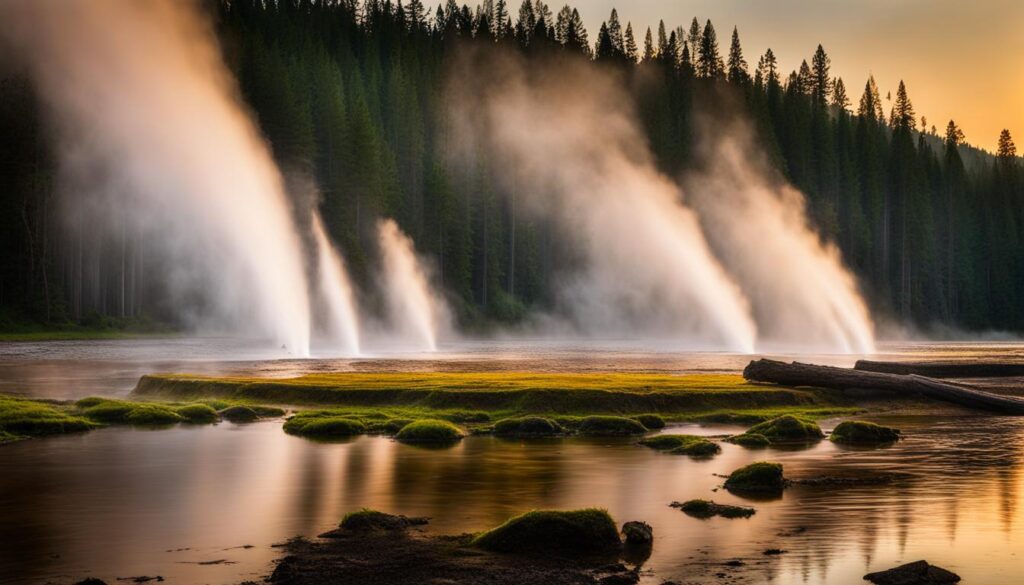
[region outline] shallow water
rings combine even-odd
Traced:
[[[0,583],[72,582],[89,574],[106,579],[157,574],[178,583],[232,583],[268,574],[279,551],[270,545],[297,534],[313,535],[334,527],[345,512],[364,507],[434,518],[427,529],[440,533],[474,531],[496,525],[512,514],[535,508],[606,507],[619,522],[637,519],[652,523],[656,538],[645,581],[720,582],[752,583],[859,584],[864,573],[923,558],[959,573],[967,584],[1012,584],[1024,569],[1024,514],[1022,510],[1024,419],[991,416],[945,417],[884,418],[907,432],[906,441],[881,449],[847,449],[825,441],[805,449],[752,451],[724,443],[721,455],[706,462],[654,452],[623,440],[566,439],[524,442],[474,436],[449,449],[427,450],[372,436],[329,445],[284,435],[280,421],[152,430],[109,428],[82,435],[25,441],[0,448]],[[210,342],[162,345],[155,341],[124,347],[118,342],[74,342],[64,349],[48,344],[0,345],[0,379],[31,394],[55,397],[128,391],[137,375],[158,363],[212,372],[234,370],[280,376],[303,371],[303,362],[255,362],[212,349]],[[399,368],[462,367],[485,363],[496,369],[653,369],[671,371],[736,368],[750,356],[537,347],[446,354],[443,359],[320,360],[305,364],[310,368]],[[778,499],[751,501],[716,490],[725,472],[762,458],[782,462],[789,477],[900,475],[893,484],[834,487],[795,485]],[[748,520],[697,520],[667,506],[694,497],[755,506],[758,514]],[[894,355],[940,357],[962,353],[1017,355],[1019,346],[964,345],[889,348]],[[736,427],[689,425],[672,431],[716,435],[736,432]],[[761,554],[770,547],[789,551],[777,557]],[[723,565],[734,558],[746,563],[738,568]]]

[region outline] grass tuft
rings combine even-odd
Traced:
[[[650,448],[669,452],[675,454],[683,454],[698,457],[704,457],[716,454],[721,451],[720,446],[704,437],[694,435],[676,434],[663,434],[642,439],[639,443]]]
[[[286,424],[286,432],[297,435],[318,438],[330,438],[349,437],[364,434],[367,430],[365,425],[360,421],[342,417],[319,417],[288,428]]]
[[[478,535],[472,542],[475,546],[495,552],[536,554],[541,553],[581,553],[610,551],[622,545],[615,522],[605,510],[591,508],[571,511],[554,511],[536,510],[511,518],[501,525]]]
[[[760,434],[747,432],[742,434],[723,439],[727,442],[749,448],[759,448],[769,446],[771,443],[768,438]]]
[[[61,434],[85,431],[95,428],[96,424],[82,417],[71,415],[59,405],[40,401],[0,395],[0,442],[11,442],[21,438]]]
[[[260,417],[254,409],[248,406],[239,405],[235,405],[219,411],[220,416],[226,420],[236,424],[253,422],[257,421]]]

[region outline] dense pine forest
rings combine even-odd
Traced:
[[[240,91],[286,177],[315,178],[326,226],[344,252],[356,282],[366,283],[374,251],[372,227],[376,217],[393,217],[434,265],[463,325],[514,322],[550,302],[550,281],[559,261],[558,234],[546,224],[521,217],[489,170],[502,162],[482,156],[473,169],[450,163],[451,117],[460,115],[444,103],[455,59],[466,51],[519,51],[530,64],[572,59],[615,71],[630,89],[659,169],[672,178],[698,163],[695,128],[698,112],[747,117],[777,172],[805,194],[812,221],[825,239],[836,242],[876,313],[910,324],[1024,331],[1024,174],[1010,132],[1002,131],[995,155],[971,147],[955,121],[932,121],[913,109],[911,88],[878,89],[873,79],[843,80],[832,75],[830,57],[820,44],[794,72],[783,72],[770,49],[760,56],[745,54],[737,29],[717,31],[713,22],[660,23],[656,30],[636,30],[612,12],[591,37],[577,10],[526,0],[518,8],[499,0],[472,7],[449,0],[442,6],[374,0],[226,0],[207,2],[225,58],[237,79]],[[0,328],[166,318],[148,275],[143,234],[126,233],[93,239],[68,234],[59,220],[60,174],[44,111],[28,80],[19,71],[0,71]]]

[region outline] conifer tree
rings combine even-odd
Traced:
[[[740,84],[744,84],[749,80],[748,66],[746,61],[743,56],[737,28],[734,26],[728,60],[728,72],[727,77],[730,82]]]
[[[618,16],[617,11],[614,7],[607,22],[607,30],[613,51],[613,55],[617,57],[625,54],[623,31]]]
[[[707,79],[721,78],[724,74],[724,64],[719,53],[719,49],[716,34],[713,26],[710,20],[708,20],[700,37],[700,49],[697,62],[697,70],[700,77]]]
[[[897,98],[893,106],[890,116],[890,126],[895,129],[908,130],[913,130],[916,124],[915,113],[903,80],[900,80],[897,93]]]
[[[833,89],[831,97],[831,104],[838,109],[844,111],[848,109],[850,105],[850,101],[847,95],[845,85],[841,77],[838,77],[833,84]]]
[[[650,27],[648,27],[645,35],[643,56],[642,61],[645,62],[651,62],[656,56],[652,38],[652,33]]]
[[[812,59],[811,80],[811,95],[816,106],[822,109],[826,107],[831,92],[830,59],[824,50],[821,44],[819,44]]]
[[[639,57],[638,48],[634,36],[631,23],[627,23],[624,39],[624,48],[625,56],[629,62],[636,63]]]
[[[701,28],[696,17],[694,17],[691,22],[687,39],[689,45],[691,57],[695,60],[699,57],[702,40],[702,35]]]

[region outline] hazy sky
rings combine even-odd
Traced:
[[[709,17],[715,26],[723,56],[727,53],[733,26],[738,26],[746,60],[752,68],[766,48],[771,47],[786,75],[811,56],[820,42],[831,57],[833,74],[843,77],[851,101],[856,105],[869,74],[875,74],[887,113],[891,104],[883,99],[890,90],[894,95],[900,79],[904,80],[919,118],[922,114],[942,132],[950,118],[957,120],[970,143],[993,150],[1001,129],[1009,128],[1021,151],[1024,146],[1024,0],[578,0],[574,3],[589,28],[592,42],[601,23],[615,6],[623,23],[631,20],[639,47],[648,25],[656,35],[658,19],[664,19],[669,30],[682,23],[686,29],[695,15],[702,24]],[[551,1],[555,13],[562,4]]]

